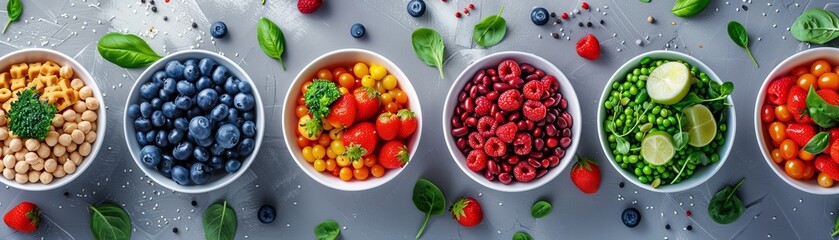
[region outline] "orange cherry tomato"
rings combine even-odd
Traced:
[[[355,78],[352,74],[346,73],[344,73],[340,75],[339,80],[339,84],[343,87],[347,88],[351,88],[354,84],[355,82]]]
[[[373,167],[377,162],[377,157],[373,154],[363,157],[363,165],[367,167]]]
[[[809,90],[811,86],[818,88],[819,86],[816,84],[817,82],[816,76],[812,74],[807,73],[798,77],[797,85],[802,88],[806,90]]]
[[[320,79],[333,80],[333,77],[332,72],[325,68],[323,69],[318,70],[317,74],[317,78]]]
[[[366,180],[369,176],[370,172],[368,167],[360,167],[362,168],[355,169],[353,172],[355,179],[360,180]]]
[[[803,180],[809,180],[813,178],[816,170],[812,162],[803,162],[803,163],[805,166],[803,174],[801,178]]]
[[[396,114],[397,112],[400,108],[399,104],[395,102],[391,102],[385,105],[385,111],[387,111],[391,113]]]
[[[815,158],[815,155],[806,151],[807,150],[802,149],[799,151],[798,158],[804,161],[809,161]]]
[[[295,110],[296,116],[299,118],[304,116],[308,114],[308,108],[304,105],[299,105]]]
[[[326,170],[328,171],[332,171],[337,167],[337,163],[336,160],[332,159],[328,159],[326,162]]]
[[[836,90],[839,89],[839,74],[834,73],[832,72],[828,72],[826,73],[821,75],[818,80],[818,84],[819,88],[826,89]]]
[[[318,145],[324,146],[325,147],[329,147],[332,141],[328,134],[321,134],[319,138],[318,139]]]
[[[801,160],[797,159],[790,159],[786,161],[784,165],[784,169],[788,176],[789,176],[794,179],[801,179],[804,175],[806,166],[804,164]]]
[[[838,65],[834,67],[834,72],[838,74],[839,74],[839,65]]]
[[[339,167],[336,167],[336,168],[332,170],[332,175],[336,177],[339,177],[340,175],[340,170],[343,168]]]
[[[775,116],[779,121],[784,122],[788,122],[792,119],[792,115],[789,111],[788,107],[785,105],[779,105],[775,107]]]
[[[345,68],[341,67],[337,67],[333,69],[332,72],[333,77],[335,76],[339,76],[343,74],[343,73],[347,73],[347,70]]]
[[[378,164],[377,164],[373,166],[370,171],[373,176],[376,177],[381,177],[384,175],[385,171],[384,167]]]
[[[310,140],[302,136],[298,136],[297,139],[297,143],[300,148],[308,146],[310,144]]]
[[[339,176],[341,180],[347,181],[351,180],[353,177],[353,171],[350,167],[346,166],[348,167],[343,167],[340,169]]]
[[[798,154],[798,147],[795,142],[791,139],[787,139],[780,143],[782,144],[779,147],[781,154],[782,157],[787,160],[791,160],[795,159]]]
[[[771,122],[775,120],[775,111],[774,107],[768,104],[764,104],[761,108],[761,120],[766,123]]]
[[[792,69],[790,73],[797,77],[798,77],[808,73],[810,69],[806,66],[802,65],[803,66],[798,66]]]
[[[772,150],[771,155],[772,160],[777,164],[781,164],[784,160],[779,149],[777,148],[776,148]]]
[[[380,95],[380,99],[382,103],[383,104],[387,104],[391,102],[393,102],[393,98],[391,94],[387,93],[383,93]]]
[[[786,132],[785,133],[786,127],[787,126],[780,122],[773,122],[769,127],[768,131],[771,139],[775,142],[780,143],[785,140],[787,139]]]
[[[407,103],[408,99],[408,98],[407,94],[403,91],[398,89],[391,90],[392,93],[391,94],[396,102],[403,105]]]
[[[820,186],[827,188],[832,187],[834,184],[834,180],[827,175],[826,173],[822,172],[818,174],[817,181]]]
[[[810,73],[816,76],[820,76],[825,73],[829,72],[832,70],[832,66],[825,60],[821,59],[812,63],[810,67]]]
[[[312,83],[312,81],[308,81],[304,83],[301,87],[301,91],[304,95],[308,90],[308,88]]]

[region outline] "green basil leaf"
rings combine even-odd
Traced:
[[[793,23],[790,29],[791,34],[799,41],[817,44],[824,44],[839,37],[839,16],[832,12],[815,8],[811,8],[803,12]]]
[[[505,37],[507,28],[506,24],[506,20],[500,16],[503,10],[503,6],[498,14],[489,16],[485,18],[480,22],[474,26],[473,35],[473,40],[479,45],[483,47],[490,47],[498,44]]]
[[[413,49],[416,55],[427,65],[437,67],[440,73],[441,79],[444,79],[443,65],[445,46],[441,35],[434,30],[429,28],[419,28],[414,31],[411,36]]]
[[[652,0],[640,0],[640,2],[644,3],[648,3]]]
[[[703,99],[702,99],[697,95],[695,93],[691,92],[679,102],[673,105],[672,105],[675,109],[680,111],[683,109],[699,103],[703,102]]]
[[[9,18],[7,22],[2,31],[4,34],[8,27],[11,23],[16,21],[19,20],[20,16],[22,13],[23,8],[22,4],[20,0],[9,0],[7,4],[7,13]]]
[[[823,152],[828,146],[830,142],[830,134],[827,132],[820,132],[810,139],[810,141],[805,145],[803,149],[808,152],[812,154],[818,154]]]
[[[130,239],[132,231],[131,222],[129,216],[126,211],[116,204],[107,203],[98,206],[90,205],[89,207],[91,211],[90,227],[95,240],[126,240]]]
[[[425,220],[416,236],[417,240],[420,238],[424,230],[431,215],[439,215],[443,213],[445,209],[445,204],[446,202],[445,197],[438,187],[431,182],[425,179],[419,179],[414,186],[412,199],[414,204],[418,210],[426,214]]]
[[[279,61],[283,70],[285,70],[285,66],[282,57],[284,50],[285,40],[284,35],[281,29],[269,19],[262,17],[259,22],[257,28],[257,37],[260,47],[266,55]]]
[[[834,237],[839,236],[839,218],[838,216],[836,222],[834,226],[834,230],[831,235],[831,237]]]
[[[727,28],[730,38],[739,46],[745,49],[752,60],[757,67],[759,67],[759,65],[751,52],[749,46],[749,39],[748,34],[744,26],[738,22],[734,21],[730,21]]]
[[[528,234],[524,232],[518,232],[513,235],[512,240],[533,240],[533,238]]]
[[[681,17],[690,17],[695,15],[703,11],[709,4],[711,0],[677,0],[673,7],[670,11],[675,15]]]
[[[722,224],[728,224],[737,220],[745,210],[744,204],[742,202],[736,195],[736,190],[741,186],[745,179],[741,179],[735,187],[728,186],[717,192],[711,200],[708,206],[708,213],[710,218],[711,218],[716,222]]]
[[[679,151],[685,148],[689,142],[690,137],[688,133],[687,132],[679,131],[677,134],[673,135],[674,144],[675,146],[675,150]]]
[[[552,206],[549,202],[542,200],[540,200],[533,204],[532,208],[531,209],[531,213],[532,217],[537,218],[541,218],[547,216],[552,210]]]
[[[320,223],[315,227],[314,232],[315,236],[317,240],[333,240],[337,239],[340,233],[340,229],[338,223],[333,220],[327,220]]]
[[[839,125],[839,106],[833,105],[826,102],[822,97],[817,94],[815,90],[811,87],[809,91],[805,101],[807,106],[807,113],[813,120],[818,125],[823,128],[830,128]]]
[[[135,35],[112,32],[103,36],[99,41],[97,45],[98,51],[103,58],[123,68],[135,68],[147,66],[161,58],[143,39]]]
[[[216,203],[210,206],[204,213],[203,223],[205,235],[205,239],[210,240],[230,240],[234,239],[237,227],[237,220],[236,215],[233,209],[229,207],[227,201],[222,202],[224,203]]]

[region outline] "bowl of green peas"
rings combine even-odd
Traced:
[[[678,192],[690,189],[704,183],[718,171],[730,153],[736,130],[736,119],[731,94],[734,89],[733,83],[720,81],[717,75],[702,62],[686,54],[670,51],[651,51],[632,58],[617,70],[604,88],[598,110],[598,132],[601,146],[610,163],[625,179],[642,188],[655,192]]]

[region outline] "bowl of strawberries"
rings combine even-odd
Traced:
[[[415,90],[405,74],[392,62],[379,54],[361,49],[342,49],[327,53],[315,59],[300,72],[290,87],[284,102],[283,130],[286,144],[297,165],[309,176],[325,186],[344,191],[359,191],[374,188],[388,182],[405,169],[417,149],[422,128],[420,103]]]
[[[798,53],[788,58],[775,67],[767,77],[758,94],[755,109],[755,132],[762,153],[771,169],[783,180],[794,187],[811,194],[829,195],[839,193],[839,189],[834,182],[839,181],[839,92],[839,48],[815,48]]]

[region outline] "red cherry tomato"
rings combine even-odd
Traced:
[[[775,111],[774,107],[768,104],[764,104],[761,109],[761,120],[765,123],[771,122],[775,120]]]

